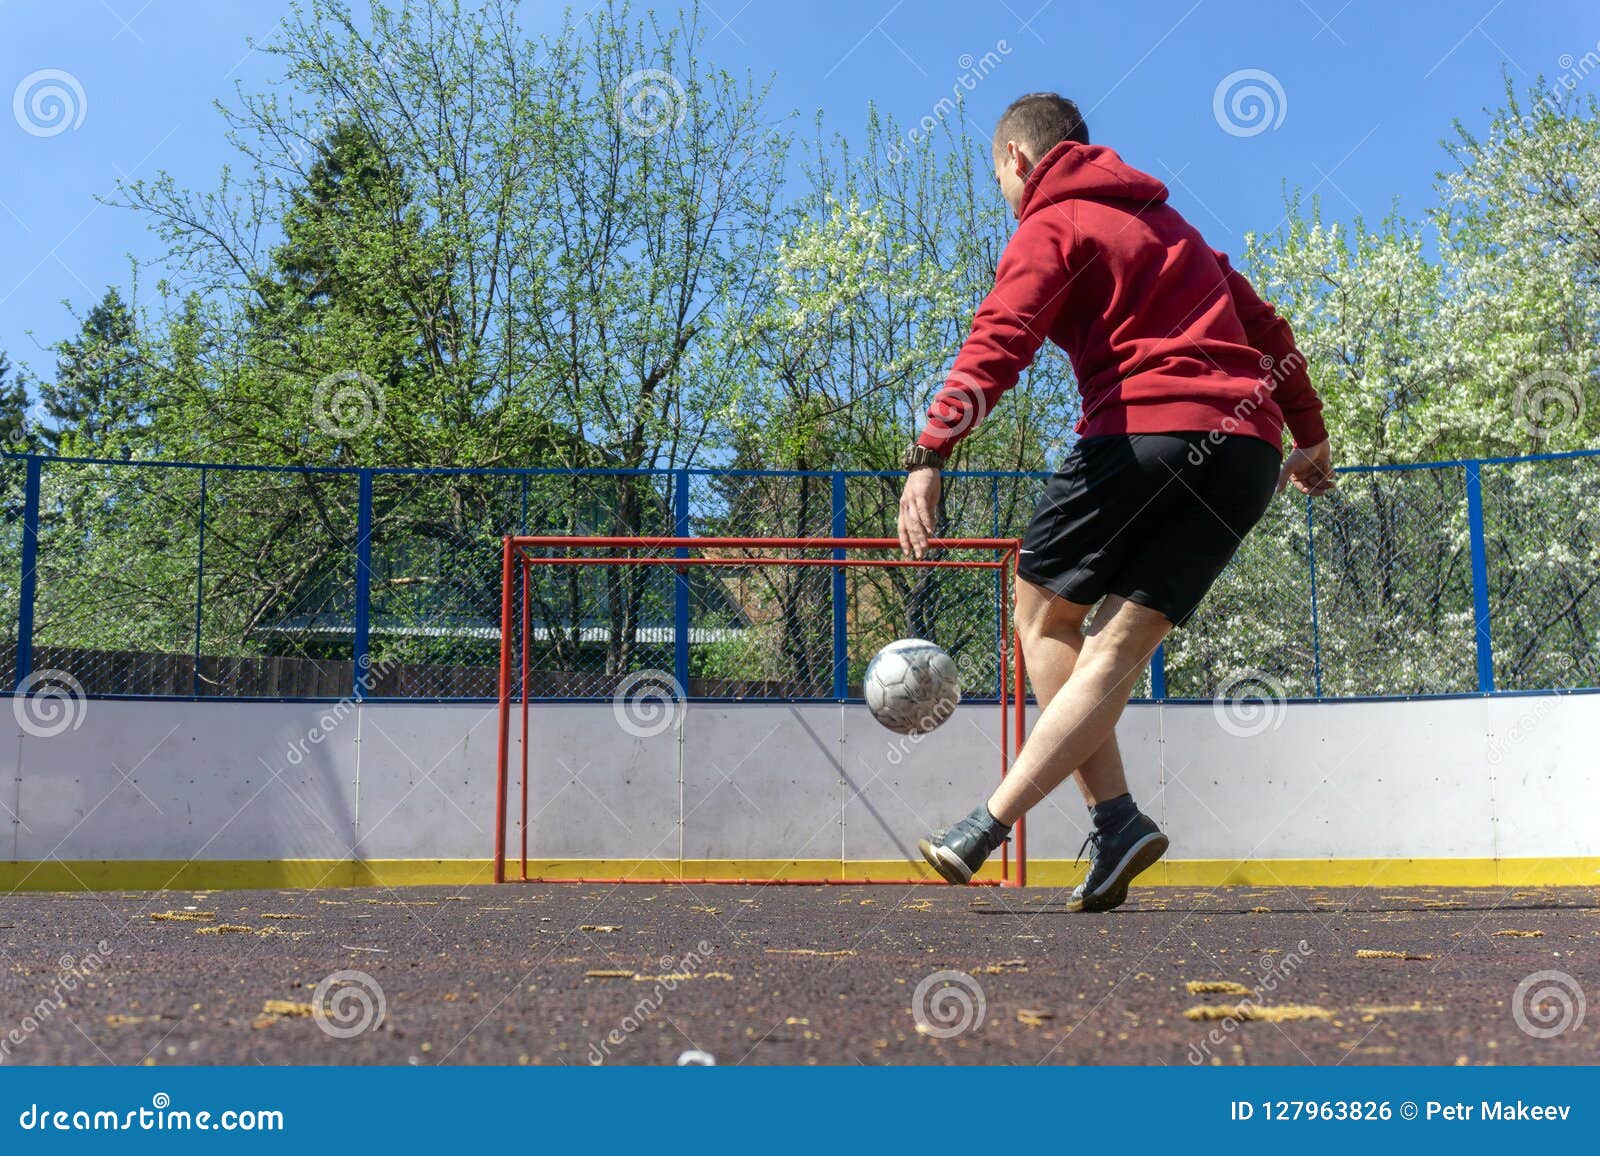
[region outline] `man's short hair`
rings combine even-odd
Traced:
[[[1055,93],[1041,92],[1023,95],[1012,102],[1001,115],[993,138],[993,150],[998,156],[1008,140],[1016,140],[1027,148],[1035,162],[1062,141],[1070,140],[1082,144],[1090,143],[1087,126],[1074,102]]]

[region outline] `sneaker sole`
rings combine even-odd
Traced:
[[[1163,833],[1155,832],[1138,841],[1127,853],[1109,878],[1106,886],[1097,895],[1084,894],[1073,909],[1088,912],[1103,912],[1115,909],[1125,903],[1130,884],[1135,878],[1157,862],[1167,851],[1171,841]]]
[[[972,873],[961,859],[947,848],[934,845],[925,840],[918,840],[918,846],[926,861],[951,885],[965,885],[971,882]]]

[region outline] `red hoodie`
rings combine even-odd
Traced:
[[[1281,448],[1285,423],[1299,445],[1310,446],[1327,438],[1321,408],[1288,324],[1173,207],[1162,182],[1127,165],[1109,148],[1062,141],[1035,166],[1023,190],[1018,226],[1000,259],[994,288],[983,302],[945,385],[932,403],[918,443],[947,455],[1017,381],[1047,337],[1068,353],[1079,385],[1083,415],[1075,427],[1080,435],[1201,431],[1253,435]]]

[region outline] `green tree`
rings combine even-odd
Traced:
[[[57,363],[53,380],[41,384],[40,393],[46,413],[53,419],[55,427],[41,430],[41,439],[53,454],[128,458],[140,451],[159,453],[159,447],[146,443],[155,408],[143,339],[134,312],[113,286],[82,320],[79,335],[56,345]]]
[[[0,449],[7,453],[35,453],[40,437],[30,421],[30,404],[25,373],[15,369],[4,351],[0,351]]]

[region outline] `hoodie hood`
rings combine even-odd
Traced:
[[[1139,207],[1165,203],[1168,193],[1166,185],[1152,176],[1128,165],[1111,148],[1063,141],[1050,150],[1031,172],[1025,185],[1018,215],[1019,220],[1045,206],[1073,199],[1134,202]]]

